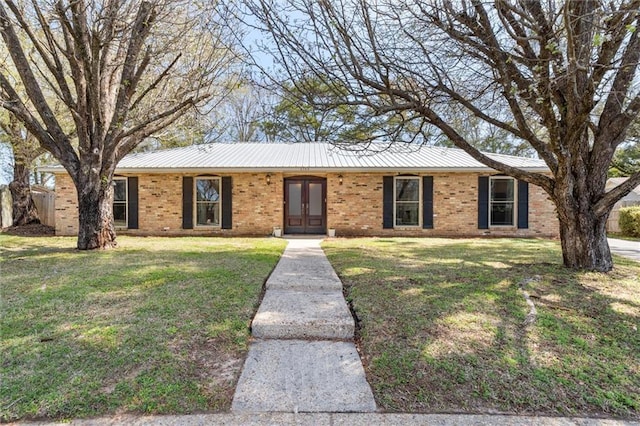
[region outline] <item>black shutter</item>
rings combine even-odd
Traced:
[[[393,211],[394,199],[393,190],[394,180],[393,176],[384,176],[383,179],[383,229],[391,229],[394,227],[393,222]]]
[[[518,200],[517,202],[518,210],[517,227],[520,229],[529,229],[528,218],[529,211],[528,200],[528,183],[524,181],[518,181]]]
[[[182,200],[183,206],[182,210],[183,216],[183,223],[182,225],[183,229],[193,229],[193,177],[183,177],[183,196]]]
[[[128,229],[138,229],[138,211],[139,207],[138,198],[138,177],[128,177],[127,181],[128,191],[128,206],[127,219],[128,217],[127,225]]]
[[[423,222],[422,227],[425,229],[433,229],[433,176],[423,176],[422,194],[423,200]]]
[[[232,178],[228,176],[226,177],[222,177],[222,218],[221,229],[232,229]]]
[[[478,179],[478,229],[488,229],[489,227],[489,177],[485,176],[480,176]]]

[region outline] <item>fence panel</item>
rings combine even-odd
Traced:
[[[32,197],[38,211],[38,213],[41,223],[45,225],[55,227],[55,193],[46,191],[32,191]]]

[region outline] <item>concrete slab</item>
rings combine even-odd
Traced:
[[[304,339],[308,338],[335,339],[354,339],[355,324],[341,291],[329,292],[269,290],[266,293],[257,313],[252,321],[252,333],[254,337],[266,339]]]
[[[374,425],[397,426],[487,426],[499,425],[510,426],[640,426],[639,421],[602,418],[530,416],[499,414],[407,414],[383,413],[377,414],[365,413],[214,413],[208,414],[146,416],[126,415],[88,419],[78,419],[57,422],[51,421],[19,422],[14,425],[45,426],[172,426],[285,426],[370,426]]]
[[[309,290],[341,290],[343,285],[320,247],[304,248],[287,248],[279,262],[266,283],[266,289],[272,289]]]
[[[325,341],[267,340],[254,342],[251,347],[236,389],[232,405],[232,412],[374,412],[376,407],[372,392],[366,380],[362,364],[354,344],[349,342]]]

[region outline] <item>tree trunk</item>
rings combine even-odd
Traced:
[[[29,176],[29,170],[24,163],[16,160],[14,166],[14,176],[13,181],[8,185],[13,199],[13,226],[21,226],[36,223],[40,223],[39,216],[34,202],[31,195]]]
[[[79,186],[83,190],[78,192],[79,230],[78,235],[77,248],[81,250],[104,249],[116,247],[116,236],[113,221],[112,201],[113,197],[113,190],[111,186],[103,185],[99,180],[97,185],[93,185],[88,182]]]
[[[614,267],[606,233],[606,225],[608,214],[603,217],[597,217],[590,207],[581,209],[558,205],[557,200],[558,216],[560,223],[560,234],[564,266],[570,268],[578,270],[588,270],[602,272],[608,272]]]

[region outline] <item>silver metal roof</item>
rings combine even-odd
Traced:
[[[212,143],[150,152],[129,154],[123,158],[116,169],[117,173],[150,172],[200,172],[204,170],[276,172],[281,171],[401,171],[485,171],[490,169],[459,149],[423,146],[372,144],[365,150],[349,150],[327,143]],[[492,158],[511,166],[533,171],[548,171],[547,166],[542,160],[520,157],[495,154],[487,154]],[[51,172],[60,171],[60,166],[40,169]]]

